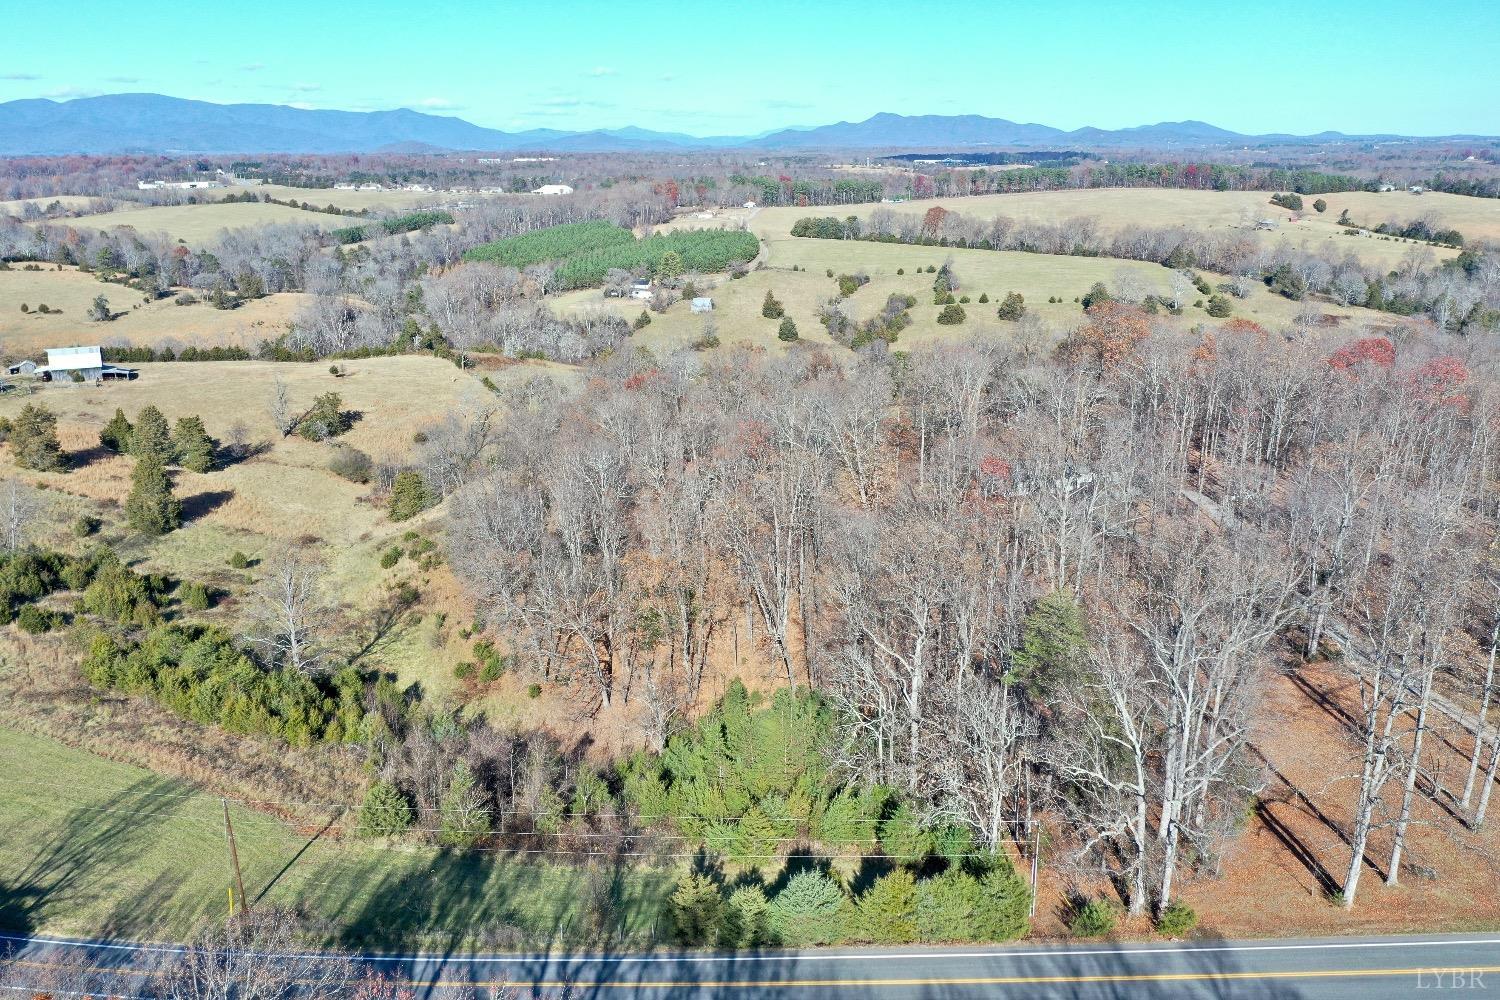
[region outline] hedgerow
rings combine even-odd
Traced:
[[[349,227],[332,230],[329,235],[339,244],[352,244],[380,234],[376,230],[383,230],[386,235],[395,235],[427,228],[440,223],[452,224],[455,220],[450,212],[438,210],[432,210],[409,213],[366,225]]]

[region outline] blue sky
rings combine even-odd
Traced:
[[[358,110],[410,107],[502,129],[637,126],[686,132],[746,134],[783,126],[863,119],[876,112],[988,115],[1063,127],[1119,127],[1192,117],[1240,131],[1455,133],[1500,133],[1500,0],[1324,0],[1320,3],[1102,0],[902,2],[827,0],[686,3],[480,2],[473,0],[258,0],[254,3],[141,4],[64,0],[47,9],[30,0],[0,0],[0,100],[147,91],[225,103],[257,102]],[[45,23],[50,41],[25,29]]]

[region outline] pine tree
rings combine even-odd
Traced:
[[[1021,644],[1012,654],[1013,675],[1035,696],[1046,698],[1047,692],[1055,691],[1072,682],[1081,668],[1081,661],[1088,648],[1083,613],[1072,593],[1066,590],[1056,590],[1039,599],[1024,621]]]
[[[169,424],[160,410],[153,405],[148,405],[138,413],[130,438],[130,454],[138,459],[149,455],[157,457],[163,465],[172,457],[172,450]]]
[[[424,510],[433,503],[431,493],[421,474],[415,471],[408,470],[398,474],[393,484],[389,500],[388,509],[389,515],[393,521],[402,521],[410,518]]]
[[[779,340],[786,342],[791,342],[799,339],[799,333],[793,320],[789,317],[783,317],[779,326],[777,335]]]
[[[149,536],[161,536],[181,526],[181,504],[172,494],[170,480],[160,454],[149,452],[138,457],[132,476],[132,489],[125,502],[127,520],[133,530]]]
[[[680,253],[674,250],[668,250],[662,256],[658,264],[657,273],[664,277],[674,277],[683,273],[684,267],[683,259]]]
[[[117,408],[115,414],[100,433],[100,445],[108,450],[118,453],[124,453],[129,450],[131,437],[133,428],[122,409]]]
[[[359,812],[358,833],[364,836],[394,836],[405,832],[413,823],[413,813],[408,800],[394,785],[386,781],[376,781],[368,788]]]
[[[66,468],[56,430],[56,416],[44,406],[37,404],[26,404],[16,418],[12,426],[9,437],[15,462],[19,467],[39,471],[61,471]]]
[[[472,846],[490,832],[490,810],[484,803],[484,796],[470,767],[466,763],[460,762],[454,766],[448,786],[439,804],[440,842],[446,846],[467,848]]]
[[[767,290],[762,307],[762,315],[767,318],[778,319],[784,315],[784,308],[782,303],[775,298],[771,290]]]
[[[172,447],[178,464],[183,468],[200,473],[206,473],[212,468],[216,449],[215,442],[210,438],[200,416],[186,416],[177,420],[172,439]]]

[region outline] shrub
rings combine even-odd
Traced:
[[[43,405],[27,403],[14,420],[8,438],[15,463],[18,467],[38,471],[60,471],[66,468],[56,430],[56,416]]]
[[[179,597],[183,605],[192,610],[202,611],[210,608],[212,604],[212,596],[208,587],[202,583],[192,582],[183,583],[179,592]]]
[[[970,297],[966,295],[959,297],[958,302],[960,304],[969,304],[971,301]]]
[[[1013,291],[1008,293],[997,309],[998,319],[1014,321],[1019,320],[1025,315],[1026,309],[1023,294]]]
[[[804,871],[790,877],[784,888],[771,900],[766,921],[771,933],[778,942],[790,946],[827,944],[839,940],[843,934],[841,911],[845,903],[845,895],[828,875],[820,871]]]
[[[1293,211],[1300,211],[1304,208],[1301,196],[1295,193],[1287,192],[1289,193],[1276,193],[1272,195],[1270,202],[1275,205]]]
[[[503,659],[499,657],[491,657],[482,661],[482,665],[479,674],[479,680],[484,683],[491,683],[498,680],[503,674],[505,665]]]
[[[405,553],[402,548],[397,545],[383,551],[379,559],[380,566],[384,569],[390,569],[397,565]]]
[[[49,631],[60,623],[58,615],[54,612],[43,609],[35,604],[27,604],[22,606],[16,618],[16,622],[19,628],[30,634],[41,634]]]
[[[1112,297],[1105,285],[1101,282],[1095,282],[1090,289],[1081,299],[1074,299],[1080,301],[1085,310],[1097,305],[1112,301]]]
[[[77,537],[81,538],[88,537],[97,532],[102,525],[101,519],[91,515],[81,515],[72,522],[72,533]]]
[[[637,318],[632,325],[633,330],[638,331],[649,325],[653,321],[648,310],[643,309],[641,313]]]
[[[898,268],[896,272],[897,275],[900,276],[905,274],[904,268]]]
[[[99,438],[101,446],[110,451],[118,453],[124,453],[129,450],[131,437],[133,429],[122,409],[117,408],[114,415],[101,431]]]
[[[957,325],[963,323],[966,317],[965,310],[959,305],[950,303],[944,307],[937,317],[937,323],[941,325]]]
[[[212,468],[216,451],[216,443],[209,437],[200,416],[186,416],[179,419],[175,426],[171,443],[177,462],[181,467],[197,473],[206,473]]]
[[[358,449],[343,443],[335,446],[329,460],[328,466],[331,471],[345,480],[358,484],[368,484],[373,472],[373,463],[369,455]]]
[[[977,301],[981,304],[986,304],[990,301],[989,296],[985,293],[981,293]]]
[[[161,459],[156,454],[146,454],[136,460],[132,476],[132,488],[125,501],[125,510],[128,523],[133,530],[148,536],[161,536],[181,526],[181,502],[172,494],[171,483]]]
[[[531,699],[536,699],[540,697],[542,693],[542,688],[540,684],[536,683],[533,683],[527,686],[527,696]]]
[[[390,782],[377,780],[367,789],[359,811],[357,831],[358,835],[368,837],[388,837],[397,836],[409,829],[413,821],[413,811],[406,797]]]
[[[767,318],[778,319],[784,315],[784,307],[782,303],[775,299],[771,290],[767,290],[762,306],[761,312],[763,317]]]
[[[1156,923],[1156,930],[1166,937],[1177,938],[1183,937],[1192,932],[1198,923],[1198,914],[1188,905],[1180,901],[1174,901],[1159,914]]]
[[[877,943],[910,943],[918,938],[917,911],[917,890],[915,878],[906,868],[898,868],[877,879],[855,903],[858,931],[864,938]]]
[[[1208,300],[1206,309],[1208,316],[1216,318],[1226,318],[1232,314],[1232,305],[1228,299],[1222,295],[1214,294]]]
[[[1317,198],[1313,203],[1314,210],[1321,214],[1327,210],[1327,204],[1325,200],[1321,198]]]
[[[1031,899],[1031,888],[1015,870],[1008,858],[998,855],[988,860],[988,869],[979,878],[981,896],[975,914],[972,933],[976,939],[990,941],[1011,940],[1022,936],[1028,931]]]
[[[1068,924],[1070,933],[1077,937],[1087,938],[1104,936],[1112,932],[1116,925],[1116,914],[1114,908],[1102,899],[1092,899],[1075,906]]]
[[[317,397],[313,406],[299,422],[296,428],[298,434],[308,440],[321,441],[343,434],[349,427],[349,419],[342,409],[342,399],[338,393],[330,392]]]
[[[798,340],[799,334],[796,326],[793,320],[789,317],[783,317],[779,325],[777,335],[779,340],[786,342],[790,342]]]
[[[869,275],[862,273],[854,274],[840,274],[837,279],[840,297],[848,297],[852,295],[861,287],[869,281]]]
[[[474,676],[477,668],[473,662],[469,661],[461,661],[454,666],[453,671],[454,677],[459,680],[468,680]]]
[[[248,568],[250,564],[250,559],[244,552],[236,550],[227,560],[228,565],[233,568],[242,570]]]
[[[411,518],[431,506],[433,498],[429,489],[421,474],[413,470],[407,470],[398,474],[393,484],[388,503],[388,510],[391,520],[399,522]]]

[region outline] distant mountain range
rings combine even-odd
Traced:
[[[306,153],[486,151],[602,152],[736,148],[764,150],[891,149],[1070,146],[1109,147],[1200,147],[1269,142],[1328,142],[1403,138],[1395,135],[1351,136],[1329,131],[1312,136],[1240,134],[1198,121],[1168,122],[1114,130],[1086,127],[1072,131],[973,115],[954,116],[878,114],[862,122],[845,122],[804,129],[791,128],[750,136],[696,136],[630,127],[584,131],[543,129],[509,132],[481,127],[455,117],[426,114],[407,109],[372,112],[310,110],[267,104],[218,104],[144,93],[110,95],[64,101],[32,99],[0,103],[0,155],[40,155],[130,153]]]

